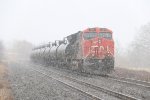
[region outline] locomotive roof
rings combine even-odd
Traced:
[[[96,27],[92,28],[88,28],[83,31],[84,32],[108,32],[112,33],[113,32],[109,29],[107,28],[103,28]]]

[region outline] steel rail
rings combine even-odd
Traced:
[[[134,79],[121,77],[118,77],[114,76],[116,77],[112,76],[107,77],[109,78],[116,81],[129,84],[138,86],[143,87],[149,89],[150,89],[150,83],[148,82],[143,81]]]
[[[47,77],[55,80],[58,82],[63,84],[70,88],[74,89],[74,90],[78,91],[84,95],[86,95],[88,97],[93,99],[94,100],[103,100],[101,98],[94,95],[86,92],[82,90],[72,86],[58,79],[46,74],[47,73],[41,72],[42,71],[35,69],[31,69],[33,70],[41,74],[42,74]]]
[[[88,83],[80,80],[78,80],[74,78],[69,77],[64,75],[53,72],[50,72],[58,75],[61,77],[63,77],[70,80],[79,84],[81,84],[85,86],[89,87],[96,90],[107,94],[118,98],[122,100],[137,100],[139,99],[134,97],[121,93],[117,92],[107,89],[106,89],[102,87],[101,87],[91,84]],[[61,81],[56,78],[53,78],[53,77],[46,74],[40,71],[41,70],[33,69],[36,71],[46,76],[54,79],[58,81],[71,87],[74,88],[79,91],[83,93],[85,93],[89,95],[89,97],[94,97],[94,99],[99,100],[100,100],[102,99],[98,97],[88,93],[84,92],[81,90],[77,89],[74,87],[68,84]]]

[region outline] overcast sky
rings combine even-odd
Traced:
[[[119,44],[123,46],[127,46],[133,39],[138,30],[141,26],[150,22],[150,0],[0,0],[0,39],[6,41],[4,42],[15,40],[26,40],[36,44],[44,42],[57,40],[61,39],[66,36],[76,32],[80,30],[83,30],[89,27],[105,27],[111,29],[114,33],[114,39],[119,42]]]

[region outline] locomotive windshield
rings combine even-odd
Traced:
[[[85,40],[95,38],[97,35],[98,34],[94,32],[90,32],[88,33],[84,33],[83,35],[84,39],[87,39]]]
[[[112,39],[112,34],[108,32],[100,32],[98,35],[98,37],[102,38],[111,39]]]

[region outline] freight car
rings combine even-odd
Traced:
[[[70,70],[74,70],[87,73],[96,74],[105,75],[113,71],[114,67],[114,43],[112,35],[113,34],[111,30],[106,28],[100,28],[96,27],[94,28],[89,28],[82,31],[77,31],[79,32],[70,35],[66,37],[62,40],[58,40],[54,42],[50,42],[47,44],[42,45],[34,48],[31,55],[31,59],[35,62],[38,62],[48,64],[52,66],[56,66],[60,68],[63,67],[65,67]]]

